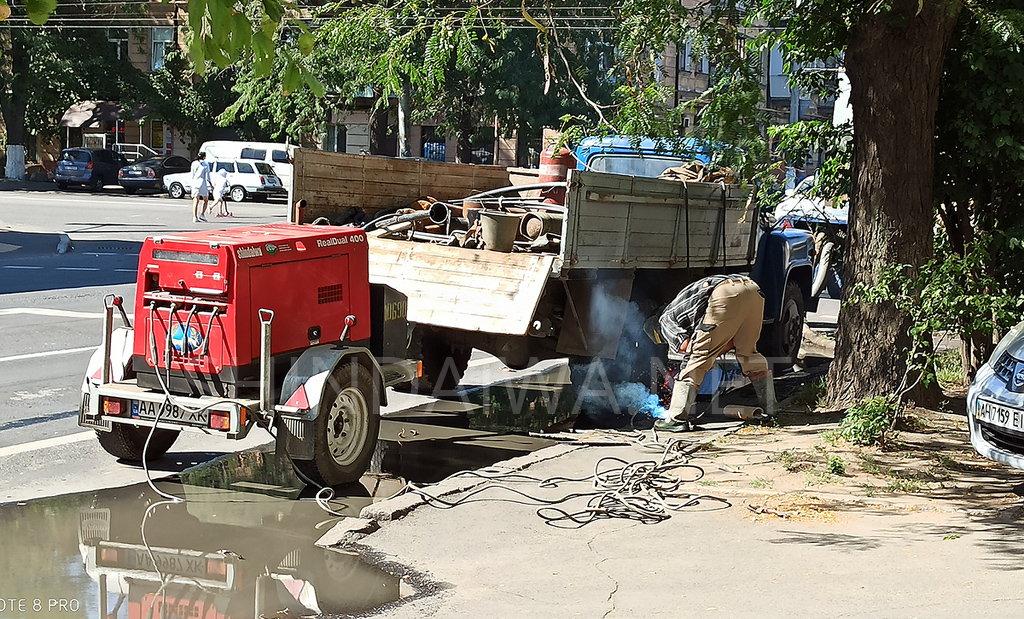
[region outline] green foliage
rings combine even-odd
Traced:
[[[936,257],[917,268],[906,265],[888,267],[881,272],[879,282],[874,286],[857,285],[851,293],[847,303],[859,302],[891,304],[910,315],[913,321],[910,333],[913,339],[913,349],[903,352],[908,360],[908,372],[917,374],[928,385],[934,378],[935,361],[930,336],[937,331],[948,331],[963,339],[977,333],[991,334],[997,329],[1004,330],[1017,323],[1024,312],[1024,291],[1008,286],[1009,281],[986,267],[993,241],[991,237],[980,236],[967,246],[967,254],[962,256],[950,250],[946,240],[936,237]]]
[[[149,76],[150,88],[141,99],[155,114],[186,134],[190,150],[195,152],[203,141],[207,140],[217,126],[216,119],[231,102],[233,96],[231,90],[234,83],[234,72],[231,68],[223,71],[208,71],[201,75],[197,74],[184,55],[176,51],[168,54],[162,67]]]
[[[844,461],[841,457],[835,456],[828,456],[828,468],[830,473],[837,476],[846,476],[846,466]]]
[[[44,136],[56,135],[60,118],[71,104],[84,100],[130,100],[144,90],[144,76],[126,61],[119,60],[100,29],[7,27],[0,21],[0,102],[9,141],[24,144],[24,130]]]
[[[878,443],[883,443],[894,422],[895,410],[888,398],[878,396],[866,398],[849,408],[838,429],[839,435],[846,440],[859,445],[872,445]]]

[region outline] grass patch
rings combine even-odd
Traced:
[[[827,471],[812,471],[814,470],[806,472],[806,482],[808,486],[837,485],[842,485],[842,480],[839,476]]]
[[[935,357],[935,367],[936,377],[941,387],[946,388],[963,388],[966,383],[966,378],[963,370],[961,356],[959,350],[948,350],[941,353]]]
[[[841,439],[842,438],[838,430],[825,430],[820,433],[821,438],[832,447],[836,447]]]
[[[874,475],[882,475],[887,474],[888,469],[883,467],[883,465],[876,459],[872,456],[867,454],[858,454],[858,457],[861,461],[860,465],[863,471],[866,473]]]
[[[800,392],[795,399],[796,403],[803,404],[813,409],[822,408],[827,392],[827,381],[826,376],[820,376],[803,385]]]
[[[913,479],[899,478],[894,478],[883,490],[890,493],[914,493],[919,492],[923,489],[921,483]]]
[[[767,488],[771,488],[773,485],[773,481],[769,479],[759,477],[750,483],[752,487],[762,489]]]
[[[717,486],[721,484],[721,482],[716,480],[703,480],[696,482],[701,486]]]

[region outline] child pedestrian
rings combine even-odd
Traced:
[[[211,175],[212,187],[214,202],[211,206],[211,210],[217,210],[216,217],[222,217],[234,216],[226,207],[225,199],[228,189],[228,173],[225,166],[217,164],[216,171]]]

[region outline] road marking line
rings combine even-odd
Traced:
[[[44,268],[40,266],[11,265],[4,265],[3,268],[8,269],[24,269],[26,270],[31,269],[36,270]]]
[[[100,269],[96,267],[57,267],[56,270],[69,271],[99,271]]]
[[[85,347],[33,353],[4,357],[0,357],[0,363],[4,362],[21,360],[34,358],[76,353],[96,350],[98,346],[88,346],[90,347]]]
[[[121,272],[136,273],[138,269],[114,269],[114,272]]]
[[[95,437],[95,432],[91,431],[87,431],[50,439],[46,439],[0,448],[0,457],[5,457],[22,453],[85,441]]]
[[[93,312],[83,312],[66,310],[42,308],[5,308],[0,310],[0,316],[6,315],[25,314],[43,316],[74,318],[102,318],[105,314]]]

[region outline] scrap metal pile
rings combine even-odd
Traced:
[[[563,201],[566,190],[566,182],[545,182],[526,185],[514,185],[479,193],[459,200],[441,201],[429,197],[417,201],[409,206],[382,214],[362,226],[368,234],[390,238],[504,252],[528,252],[557,253],[560,248],[564,218],[566,211]]]

